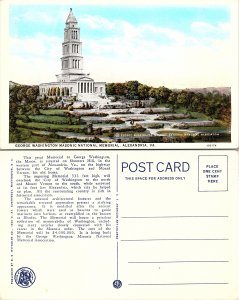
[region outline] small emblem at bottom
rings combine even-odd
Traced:
[[[117,289],[121,288],[122,284],[122,282],[121,281],[117,279],[118,280],[114,280],[113,285],[113,287]]]
[[[34,283],[36,278],[35,274],[33,270],[27,267],[23,267],[19,269],[15,272],[15,274],[14,278],[17,285],[23,288],[27,288],[31,287],[33,283]]]

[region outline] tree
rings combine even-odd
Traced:
[[[29,103],[30,102],[36,101],[38,94],[39,96],[39,90],[37,86],[37,88],[35,87],[31,87],[27,89],[26,92],[26,97]]]
[[[149,91],[149,96],[156,99],[157,98],[158,90],[159,89],[155,88],[152,87]]]
[[[125,89],[126,91],[125,87],[125,84],[123,83],[115,83],[115,94],[119,96],[124,96],[125,94]]]
[[[178,106],[185,106],[185,105],[187,101],[187,93],[183,91],[182,91],[178,93],[177,98],[177,102]]]
[[[35,115],[41,114],[40,113],[40,111],[37,103],[32,103],[29,107],[29,113]]]
[[[190,92],[187,93],[186,104],[187,109],[191,110],[190,111],[192,110],[194,98],[196,94],[195,93],[190,91]]]
[[[178,93],[176,92],[171,92],[168,98],[168,104],[172,107],[173,111],[174,111],[177,106],[177,99]]]
[[[60,96],[60,88],[58,87],[56,87],[56,96]]]
[[[9,93],[9,131],[11,132],[15,132],[16,128],[16,115],[18,111],[19,105],[19,100],[17,96],[17,95],[19,91],[19,87],[15,85],[11,87],[10,86]]]
[[[26,99],[26,90],[29,88],[26,86],[21,86],[23,87],[18,90],[17,91],[17,100],[21,101],[20,102]]]
[[[185,90],[183,90],[179,92],[177,98],[177,102],[178,106],[181,106],[189,110],[192,110],[193,105],[192,101],[193,103],[193,98],[195,94],[196,93]]]
[[[160,101],[160,105],[162,103],[166,103],[170,94],[172,91],[169,89],[163,86],[162,86],[158,88],[157,91],[156,99]]]
[[[195,93],[193,97],[192,98],[191,107],[191,111],[196,111],[199,105],[200,99],[198,95],[198,94]]]
[[[126,91],[126,95],[128,99],[136,99],[134,98],[138,97],[138,88],[140,84],[138,84],[140,83],[136,80],[132,81],[129,81],[125,83]]]
[[[115,84],[113,83],[109,83],[107,84],[106,85],[106,91],[107,95],[115,95],[116,94],[115,89]]]
[[[142,84],[140,84],[138,88],[138,92],[140,99],[147,99],[149,97],[149,93],[150,87],[146,85]]]
[[[206,100],[205,96],[201,93],[196,93],[196,96],[198,100],[194,101],[193,106],[192,110],[193,108],[196,111],[204,113],[205,112],[206,104]]]
[[[52,87],[52,91],[51,94],[52,96],[56,96],[56,87]]]

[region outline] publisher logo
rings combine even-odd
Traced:
[[[113,287],[117,289],[121,288],[122,284],[123,283],[119,280],[115,280],[113,283]]]
[[[34,271],[32,269],[25,267],[21,267],[23,268],[18,269],[15,274],[14,278],[16,283],[19,287],[26,288],[28,288],[32,286],[35,281],[36,277]]]

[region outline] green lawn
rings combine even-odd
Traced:
[[[85,121],[82,120],[73,116],[71,118],[64,115],[60,116],[58,115],[54,115],[42,114],[40,115],[29,115],[28,117],[30,121],[40,123],[60,124],[69,124],[69,122],[70,120],[72,124],[77,125],[81,124],[85,124]],[[22,121],[27,123],[26,118],[26,116],[22,115],[17,115],[17,118]]]
[[[206,120],[211,120],[209,119],[211,118],[206,115],[202,113],[198,112],[190,112],[193,118],[197,119]]]
[[[189,111],[186,109],[182,107],[178,108],[175,111],[175,113],[182,113],[187,114],[185,113],[190,114],[191,114],[191,115],[194,119],[209,120],[209,117],[206,115],[202,113],[198,112]]]
[[[10,133],[10,142],[46,143],[52,143],[57,142],[61,143],[72,142],[80,142],[76,138],[70,139],[58,136],[55,132],[59,131],[62,132],[70,132],[85,135],[85,131],[87,120],[81,119],[74,116],[70,117],[66,115],[67,110],[55,109],[49,109],[45,110],[41,109],[39,115],[31,115],[27,116],[23,115],[16,115],[17,119],[16,123],[18,131]],[[196,133],[190,133],[186,131],[176,130],[160,130],[161,124],[153,124],[150,128],[159,129],[158,133],[164,134],[169,137],[169,141],[167,140],[164,142],[171,142],[171,137],[182,138],[182,142],[189,135],[194,136],[194,141],[208,141],[207,137],[195,135]],[[191,127],[191,130],[196,131],[200,131],[206,133],[220,133],[220,138],[216,137],[218,141],[225,141],[230,140],[230,134],[221,132],[231,128],[222,122],[221,121],[218,127]],[[117,125],[125,122],[121,119],[116,117],[108,120],[104,118],[101,120],[97,118],[90,121],[94,124],[98,124],[97,128],[101,125],[104,129],[104,125],[115,124],[116,130],[118,132],[122,132],[129,131],[129,128],[117,126]],[[198,119],[203,120],[209,120],[209,117],[202,113],[191,112],[194,121]],[[174,113],[186,113],[185,108],[178,108]],[[136,132],[146,131],[146,129],[142,127],[131,129]]]
[[[192,127],[194,126],[190,127],[192,130],[204,132],[209,132],[214,133],[218,132],[225,131],[229,130],[231,128],[219,126],[217,127],[213,126],[209,127],[204,126],[206,127]]]
[[[40,113],[44,115],[55,116],[65,116],[65,112],[67,112],[67,110],[55,109],[48,109],[46,110],[40,109]]]
[[[46,123],[59,124],[67,124],[67,117],[63,116],[53,115],[55,116],[49,115],[35,115],[33,116],[29,116],[30,120],[34,122]]]
[[[68,124],[68,120],[70,119],[64,116],[52,115],[35,115],[33,116],[29,116],[30,120],[34,122],[43,123],[61,124]],[[75,122],[78,121],[74,118],[72,118],[72,121],[75,125]]]
[[[18,133],[13,135],[10,134],[10,142],[13,143],[19,143],[17,142],[26,143],[63,143],[76,142],[76,140],[69,139],[62,137],[57,136],[56,134],[54,137],[52,133],[49,137],[49,135],[41,135],[40,132],[29,130],[31,129],[21,128],[19,126],[18,131]]]
[[[71,131],[72,132],[83,132],[83,130],[85,127],[86,126],[78,125],[59,124],[42,123],[34,122],[28,122],[26,123],[21,120],[17,120],[16,124],[19,127],[32,129],[50,131],[60,131],[67,132]]]
[[[160,130],[156,132],[159,134],[171,135],[180,136],[184,136],[188,134],[188,131],[176,130]]]

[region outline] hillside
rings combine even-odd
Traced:
[[[231,88],[229,87],[207,87],[205,88],[195,88],[179,89],[174,89],[174,91],[180,91],[184,90],[194,92],[201,93],[205,95],[206,94],[210,92],[210,93],[217,92],[222,95],[224,94],[228,96],[229,95],[231,95]]]

